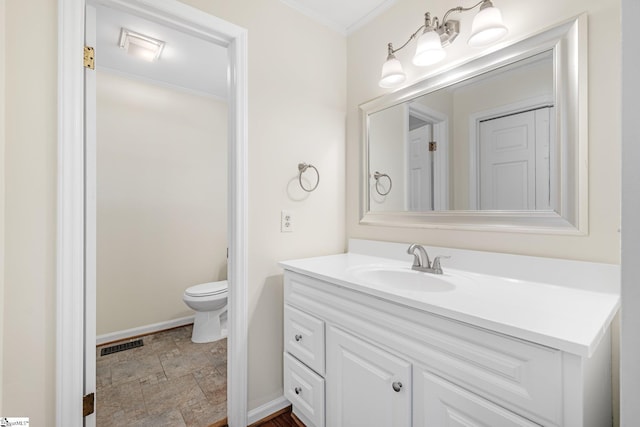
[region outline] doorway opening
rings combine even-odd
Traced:
[[[85,42],[85,3],[72,0],[61,0],[59,4],[59,168],[57,345],[57,425],[74,426],[95,426],[95,414],[82,418],[82,396],[95,393],[95,347],[96,343],[95,304],[95,282],[90,279],[95,267],[85,252],[96,232],[85,218],[85,208],[95,202],[95,185],[84,166],[89,147],[84,145],[85,136],[94,132],[83,102],[91,87],[85,89],[85,72],[78,65],[77,47]],[[227,49],[229,84],[228,117],[228,232],[229,256],[228,279],[233,285],[229,290],[229,362],[227,367],[228,421],[229,426],[245,426],[247,417],[246,350],[247,327],[246,298],[247,219],[246,122],[246,30],[176,1],[168,1],[156,4],[140,0],[101,0],[99,4],[126,11],[213,42]]]
[[[208,283],[225,284],[221,310],[226,304],[228,228],[227,81],[228,60],[226,47],[126,12],[106,6],[87,4],[86,40],[94,38],[95,69],[85,75],[86,119],[96,134],[86,133],[86,174],[89,183],[95,183],[95,198],[87,198],[86,221],[88,230],[95,230],[95,241],[87,234],[85,252],[95,269],[86,268],[87,283],[95,278],[97,343],[95,412],[97,425],[132,423],[156,424],[158,419],[170,419],[177,425],[207,426],[226,418],[226,348],[227,312],[217,314],[218,326],[213,323],[215,313],[198,308],[213,298],[208,291],[197,292],[198,315],[211,317],[211,323],[192,327],[194,312],[183,302],[183,294]],[[123,352],[102,355],[103,343],[125,344],[139,335],[145,345]],[[194,337],[198,344],[191,342],[192,328]]]
[[[411,102],[407,108],[407,120],[405,134],[406,171],[407,193],[405,199],[407,203],[404,210],[421,212],[430,211],[441,211],[449,209],[449,124],[449,117],[418,102]]]

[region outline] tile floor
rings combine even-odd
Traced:
[[[96,397],[97,427],[125,426],[148,427],[170,426],[175,427],[205,427],[226,417],[226,395],[227,343],[226,339],[212,343],[196,344],[190,341],[192,325],[144,336],[144,346],[100,357],[100,349],[116,343],[97,347],[97,384]]]

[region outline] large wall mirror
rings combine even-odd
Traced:
[[[362,104],[362,138],[361,223],[394,226],[513,230],[529,232],[587,233],[587,100],[586,19],[584,15],[469,62],[430,77],[411,86]]]

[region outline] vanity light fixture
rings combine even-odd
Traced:
[[[119,45],[121,49],[125,49],[128,54],[136,56],[149,62],[155,61],[160,57],[166,42],[123,28],[121,30]]]
[[[392,89],[406,80],[406,75],[399,60],[395,57],[395,53],[407,46],[409,42],[417,37],[417,47],[412,61],[415,66],[426,66],[434,64],[442,60],[446,55],[444,48],[452,43],[458,35],[460,30],[460,21],[448,19],[449,14],[453,12],[462,12],[472,10],[479,6],[479,12],[474,18],[472,24],[472,32],[467,44],[473,47],[480,47],[488,45],[504,37],[508,31],[507,27],[503,24],[500,10],[493,6],[491,0],[482,0],[472,6],[467,8],[459,6],[446,11],[441,24],[436,16],[432,19],[429,11],[425,15],[425,23],[413,33],[405,43],[398,48],[394,49],[392,43],[388,43],[388,53],[387,60],[383,65],[379,86]],[[417,36],[422,30],[422,35]]]

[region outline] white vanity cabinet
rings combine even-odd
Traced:
[[[284,287],[284,379],[285,395],[292,403],[294,413],[309,427],[408,427],[471,426],[500,427],[505,426],[602,427],[611,425],[611,406],[610,335],[608,331],[592,355],[586,357],[482,328],[350,288],[343,282],[322,279],[287,269],[285,264]]]

